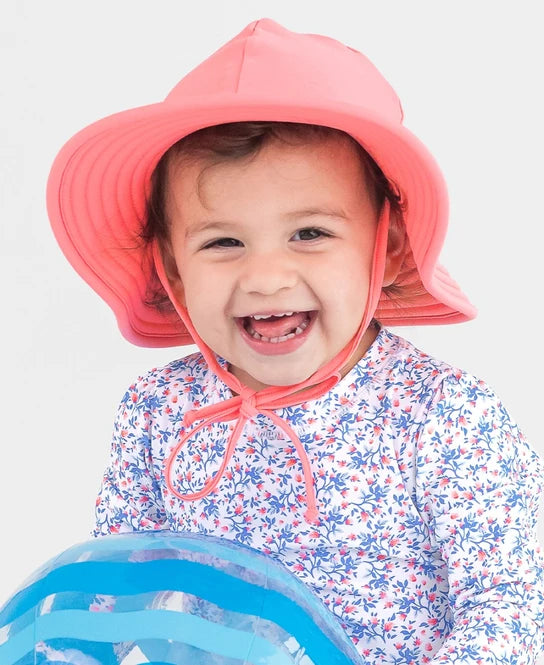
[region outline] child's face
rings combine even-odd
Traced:
[[[201,200],[196,193],[196,179],[205,164],[175,165],[170,168],[167,207],[171,231],[171,256],[165,258],[166,270],[177,298],[186,308],[197,331],[207,345],[230,363],[230,370],[244,384],[256,390],[272,385],[290,385],[303,381],[338,354],[355,334],[362,319],[367,297],[378,213],[368,193],[363,170],[354,148],[346,141],[332,139],[305,145],[268,144],[254,159],[216,165],[205,172],[201,182]],[[252,314],[312,312],[309,324],[302,334],[281,342],[254,341],[244,329]],[[300,327],[306,316],[293,316],[265,329],[258,320],[250,326],[270,339],[292,335],[289,320]],[[361,358],[377,333],[368,329],[357,351],[343,370],[343,375]]]

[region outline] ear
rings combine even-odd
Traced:
[[[388,235],[388,241],[384,275],[383,287],[387,287],[394,283],[398,276],[408,249],[408,245],[404,223],[393,210],[390,215],[390,223]]]
[[[182,280],[169,242],[164,243],[160,243],[160,252],[164,268],[164,271],[177,302],[185,307],[186,307],[185,294]]]

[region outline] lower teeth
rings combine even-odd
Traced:
[[[310,322],[309,316],[308,319],[295,329],[295,331],[286,335],[278,337],[270,338],[261,335],[255,331],[252,331],[250,327],[247,332],[253,337],[258,340],[268,342],[274,343],[283,342],[295,337],[295,336],[299,335],[306,329]]]

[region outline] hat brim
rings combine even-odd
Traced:
[[[473,318],[477,311],[438,261],[447,228],[448,200],[444,179],[432,155],[412,133],[401,125],[390,123],[368,109],[324,101],[309,108],[287,104],[277,99],[245,100],[238,94],[222,94],[216,98],[207,96],[182,105],[163,102],[121,112],[98,121],[82,130],[65,144],[53,164],[47,186],[47,207],[53,230],[60,247],[76,271],[112,308],[123,336],[134,344],[147,347],[163,347],[193,344],[192,338],[176,313],[162,313],[145,303],[149,272],[147,250],[140,238],[151,175],[159,159],[170,146],[188,134],[208,126],[241,121],[280,121],[324,125],[347,132],[363,146],[401,193],[405,204],[404,219],[411,250],[410,258],[416,269],[415,285],[421,293],[399,306],[382,297],[375,316],[386,325],[411,325],[461,322]]]

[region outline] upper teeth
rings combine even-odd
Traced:
[[[270,315],[254,315],[251,317],[257,320],[270,318],[271,316],[280,317],[286,316],[290,316],[295,312],[287,312],[278,314]]]

